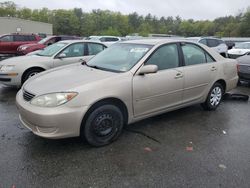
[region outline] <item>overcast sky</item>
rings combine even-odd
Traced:
[[[125,14],[136,12],[141,15],[145,15],[149,13],[158,17],[165,16],[175,16],[179,15],[181,18],[188,19],[203,20],[207,19],[211,20],[218,17],[231,15],[235,15],[240,11],[238,10],[243,10],[250,6],[250,0],[12,0],[20,7],[25,7],[33,9],[39,9],[45,7],[52,9],[57,9],[61,8],[63,9],[82,8],[82,11],[89,12],[94,9],[110,10],[115,11],[119,11]]]

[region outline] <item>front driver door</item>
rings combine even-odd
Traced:
[[[81,62],[86,61],[87,56],[85,56],[86,52],[86,47],[85,43],[75,43],[68,46],[64,49],[58,54],[56,56],[54,59],[54,67],[55,67],[77,63]]]
[[[145,63],[145,65],[153,64],[158,66],[158,72],[151,74],[140,75],[137,73],[133,78],[133,97],[134,113],[135,117],[146,115],[163,111],[169,108],[181,105],[182,101],[183,83],[183,72],[179,62],[179,56],[177,44],[170,44],[159,47],[154,53]]]

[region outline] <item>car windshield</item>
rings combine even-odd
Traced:
[[[67,43],[56,43],[54,44],[53,44],[47,47],[43,50],[36,54],[36,55],[41,56],[45,56],[50,57],[57,53],[59,51],[67,45]]]
[[[250,43],[240,43],[236,44],[235,48],[238,49],[250,49]]]
[[[118,43],[120,44],[115,44],[105,50],[90,60],[87,64],[87,66],[88,66],[99,69],[116,72],[126,72],[132,68],[152,47],[152,45],[136,44],[122,43]]]
[[[48,41],[51,37],[47,37],[43,39],[38,42],[39,44],[43,44]]]

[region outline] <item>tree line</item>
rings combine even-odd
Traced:
[[[62,34],[83,36],[96,35],[106,35],[125,36],[133,33],[137,33],[142,36],[146,36],[150,33],[165,34],[183,36],[207,36],[230,37],[250,37],[250,10],[248,7],[247,11],[240,13],[235,16],[227,16],[218,18],[211,21],[209,20],[192,20],[194,19],[185,20],[178,16],[174,17],[171,16],[159,18],[150,14],[143,16],[135,12],[127,15],[122,14],[119,12],[115,12],[107,10],[102,10],[98,9],[88,13],[83,12],[81,8],[76,8],[69,10],[60,9],[50,10],[48,8],[36,9],[31,9],[24,7],[19,7],[12,1],[0,2],[0,17],[14,17],[36,21],[44,22],[53,24],[53,34]]]

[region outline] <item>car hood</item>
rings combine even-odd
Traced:
[[[31,56],[23,56],[15,57],[4,60],[0,62],[0,65],[19,65],[23,63],[33,63],[42,62],[46,62],[52,59],[50,58],[52,57],[48,57],[33,55],[29,55]]]
[[[39,74],[39,75],[35,76],[30,79],[25,83],[23,88],[27,91],[32,93],[36,95],[40,95],[48,93],[59,92],[72,91],[76,91],[78,87],[89,84],[91,85],[95,82],[113,77],[117,75],[119,75],[119,73],[104,71],[85,66],[86,65],[78,64],[73,64],[75,65],[70,65],[49,70]]]
[[[228,51],[228,54],[239,55],[243,55],[247,53],[248,52],[250,52],[250,49],[232,49]]]

